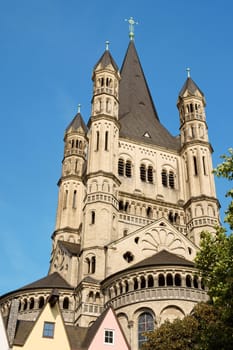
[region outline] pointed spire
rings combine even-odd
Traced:
[[[107,41],[105,42],[106,48],[105,46],[105,51],[94,67],[93,71],[94,70],[95,71],[98,66],[101,66],[102,70],[110,64],[111,64],[117,72],[119,70],[118,67],[109,51],[109,41]]]
[[[119,94],[119,120],[121,125],[120,134],[127,137],[149,143],[154,144],[173,149],[177,149],[179,146],[176,139],[160,124],[158,115],[151,96],[150,92],[135,46],[134,41],[130,41],[123,63],[121,70],[121,76]],[[148,130],[150,137],[147,136]]]
[[[197,85],[190,76],[190,68],[189,71],[187,69],[188,75],[188,76],[180,92],[179,93],[179,97],[182,97],[187,90],[189,94],[195,96],[195,92],[198,91],[204,98],[204,94],[203,93]]]
[[[80,111],[81,109],[81,104],[78,104],[78,109],[77,113],[71,122],[66,129],[66,133],[67,132],[71,129],[74,130],[78,130],[81,126],[81,128],[85,133],[89,130],[88,129],[83,119]]]

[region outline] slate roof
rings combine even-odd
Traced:
[[[20,290],[36,289],[47,288],[54,288],[73,289],[65,280],[58,272],[53,272],[55,273],[50,274],[43,278],[38,280],[19,289]]]
[[[32,329],[35,323],[36,322],[30,321],[18,320],[17,323],[15,336],[14,341],[14,345],[18,345],[20,346],[24,345],[24,344]]]
[[[119,121],[121,126],[120,131],[120,136],[164,147],[166,148],[178,150],[180,147],[180,142],[178,138],[172,136],[162,124],[160,123],[158,115],[152,99],[148,85],[144,75],[136,49],[133,41],[130,41],[123,63],[121,70],[121,76],[119,94]],[[150,137],[143,136],[147,133]]]
[[[72,243],[73,242],[59,241],[58,240],[58,244],[61,248],[62,247],[66,250],[72,255],[78,256],[80,252],[80,244]]]
[[[154,255],[148,258],[147,258],[140,262],[131,266],[129,269],[140,268],[138,267],[158,266],[165,266],[172,265],[179,266],[194,267],[194,263],[184,258],[172,253],[167,251],[168,250],[162,250]]]
[[[112,56],[108,50],[105,50],[105,51],[99,60],[94,67],[94,71],[96,69],[99,64],[101,64],[103,69],[107,67],[110,63],[111,64],[117,72],[119,69],[117,65]]]
[[[77,113],[71,122],[66,129],[66,133],[71,127],[74,130],[79,130],[77,129],[81,127],[86,134],[88,130],[88,129],[80,113]]]
[[[187,89],[190,94],[191,95],[195,95],[195,93],[197,90],[202,94],[200,95],[204,96],[203,92],[200,89],[192,79],[191,77],[188,77],[185,82],[180,92],[179,93],[179,98],[180,96],[181,98]]]

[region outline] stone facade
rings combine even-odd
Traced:
[[[193,263],[197,250],[202,229],[214,232],[215,225],[219,223],[219,208],[212,171],[212,148],[209,142],[205,111],[205,96],[189,76],[178,96],[177,104],[180,120],[180,137],[172,137],[160,122],[132,39],[128,47],[121,72],[107,49],[95,66],[93,72],[93,89],[91,118],[86,126],[79,111],[65,131],[65,143],[61,177],[58,183],[59,189],[57,214],[55,230],[52,236],[53,244],[48,277],[2,297],[1,304],[3,315],[8,316],[13,299],[19,301],[18,318],[24,320],[35,320],[43,304],[54,286],[60,291],[60,307],[66,324],[89,327],[108,305],[112,304],[132,349],[138,349],[141,339],[139,324],[140,316],[152,318],[154,328],[165,320],[183,316],[189,313],[197,302],[207,301],[207,294]]]

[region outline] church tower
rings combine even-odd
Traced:
[[[212,172],[213,170],[211,155],[213,151],[208,139],[208,129],[206,121],[205,108],[206,104],[204,94],[195,83],[190,76],[189,70],[188,77],[184,85],[179,94],[177,105],[179,111],[180,119],[181,149],[181,155],[184,167],[185,195],[186,203],[184,208],[186,215],[186,222],[190,238],[197,244],[199,244],[201,230],[208,230],[213,233],[217,218],[218,221],[218,202],[216,198],[214,179]]]

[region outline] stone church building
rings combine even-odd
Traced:
[[[193,262],[198,248],[201,230],[214,231],[214,226],[219,223],[219,204],[216,197],[214,178],[212,172],[212,148],[209,142],[205,110],[205,96],[189,74],[178,95],[177,104],[180,125],[179,136],[173,137],[161,123],[152,98],[132,36],[120,70],[106,45],[105,51],[93,68],[93,92],[91,106],[91,115],[86,126],[80,110],[65,130],[61,176],[58,183],[59,191],[55,229],[52,235],[52,250],[48,276],[1,296],[0,303],[11,345],[21,325],[33,324],[54,288],[59,292],[59,302],[65,326],[89,328],[108,306],[112,307],[131,348],[137,350],[145,339],[143,333],[160,325],[164,320],[178,318],[190,313],[196,303],[207,300],[207,294]]]

